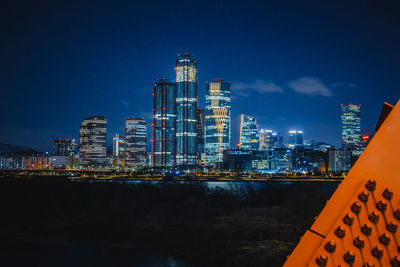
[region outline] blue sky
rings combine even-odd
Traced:
[[[115,133],[123,133],[124,118],[140,115],[150,121],[152,109],[152,86],[156,78],[173,78],[176,55],[183,52],[194,54],[198,60],[198,91],[200,105],[204,107],[205,81],[220,77],[232,82],[232,143],[236,143],[239,135],[239,117],[241,113],[256,116],[260,128],[274,129],[286,134],[289,129],[303,130],[306,137],[340,146],[340,103],[362,104],[362,129],[364,133],[372,133],[384,101],[395,103],[399,100],[400,40],[400,19],[396,12],[398,7],[395,1],[302,1],[130,1],[101,1],[80,3],[73,1],[49,1],[27,2],[9,1],[1,11],[0,76],[0,142],[22,145],[45,151],[49,150],[54,138],[78,138],[80,122],[88,115],[103,115],[107,117],[109,138]]]

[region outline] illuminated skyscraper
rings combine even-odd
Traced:
[[[76,154],[77,152],[77,145],[75,141],[75,139],[57,139],[54,141],[53,150],[53,156],[71,156]]]
[[[361,105],[357,105],[349,104],[345,105],[341,104],[342,118],[342,145],[344,149],[350,149],[353,155],[360,155],[362,150],[361,149],[361,124],[360,113]]]
[[[289,131],[289,140],[288,147],[290,148],[294,148],[303,146],[303,132],[301,131],[296,130],[293,130]]]
[[[259,133],[260,144],[259,145],[259,150],[267,150],[275,148],[282,148],[283,146],[283,137],[281,133],[270,130],[262,129]]]
[[[146,141],[146,121],[142,118],[133,118],[125,119],[125,166],[129,168],[137,168],[146,166],[146,150],[147,146]]]
[[[205,151],[205,110],[200,108],[197,108],[196,116],[197,124],[196,132],[196,136],[197,142],[196,140],[197,146],[197,160],[200,164],[202,159],[202,155],[204,155]]]
[[[82,123],[80,127],[80,148],[79,153],[80,161],[80,165],[85,168],[94,168],[105,167],[106,163],[106,151],[107,119],[102,116],[92,116],[85,119]]]
[[[175,154],[175,118],[176,120],[175,111],[175,84],[164,78],[157,81],[154,85],[154,111],[152,129],[152,155],[151,162],[153,167],[173,167],[175,164],[174,158]]]
[[[206,106],[205,129],[205,145],[206,159],[207,163],[223,163],[223,152],[230,148],[231,116],[230,82],[225,82],[221,79],[215,79],[210,82],[206,82]]]
[[[176,61],[175,73],[176,71],[176,153],[176,165],[181,166],[194,166],[196,162],[197,147],[196,146],[196,120],[197,98],[197,60],[192,55],[186,54],[180,55],[178,53],[178,58]]]
[[[250,116],[242,114],[241,116],[240,135],[240,149],[249,150],[258,150],[259,148],[259,135],[257,123],[255,117]]]

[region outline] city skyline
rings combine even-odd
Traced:
[[[322,1],[314,0],[273,0],[131,1],[115,0],[55,1],[6,1],[0,7],[0,189],[2,218],[0,225],[2,266],[99,266],[187,267],[192,266],[266,267],[331,266],[400,266],[400,79],[400,1],[349,0]]]
[[[362,104],[362,134],[372,134],[383,102],[397,103],[398,97],[398,84],[396,75],[400,58],[397,48],[400,43],[396,33],[400,24],[392,5],[364,4],[339,2],[325,6],[313,2],[296,3],[286,6],[280,3],[254,3],[245,7],[221,1],[214,10],[214,3],[187,3],[186,7],[200,10],[192,20],[188,13],[184,15],[185,24],[180,26],[173,17],[183,10],[178,3],[157,3],[155,10],[138,4],[125,5],[118,3],[111,7],[101,2],[94,6],[87,4],[79,7],[58,3],[19,7],[10,5],[3,19],[5,25],[10,25],[3,42],[2,83],[3,96],[0,110],[3,114],[0,135],[0,141],[50,152],[55,138],[79,138],[78,124],[86,117],[93,115],[105,116],[108,121],[108,145],[114,133],[124,134],[124,119],[131,117],[145,117],[147,125],[151,125],[153,80],[163,77],[174,80],[174,60],[178,53],[192,53],[198,60],[198,85],[199,107],[205,108],[205,81],[218,77],[232,82],[232,136],[231,147],[239,141],[240,114],[245,113],[256,117],[260,129],[272,129],[286,134],[291,129],[304,130],[304,139],[311,138],[341,147],[341,125],[339,105],[349,103]],[[166,35],[168,40],[162,45],[155,40]],[[106,10],[113,14],[108,18],[102,16]],[[170,30],[182,26],[177,34]],[[135,25],[145,20],[141,29]],[[371,41],[370,35],[375,35],[377,41]]]
[[[186,53],[181,54],[177,54],[177,58],[175,66],[175,79],[174,81],[164,78],[158,78],[154,86],[156,87],[160,84],[166,83],[170,85],[167,86],[173,86],[169,90],[164,92],[163,94],[175,94],[177,93],[172,91],[180,87],[181,95],[184,90],[189,90],[185,88],[187,86],[186,81],[193,82],[194,85],[188,89],[193,91],[191,93],[194,97],[192,103],[198,103],[201,98],[205,99],[205,107],[199,107],[198,104],[192,108],[191,112],[197,109],[206,109],[211,104],[207,102],[207,97],[209,97],[209,83],[207,80],[205,83],[206,90],[204,96],[200,96],[196,94],[197,90],[197,71],[197,59],[193,55]],[[148,141],[146,147],[146,153],[152,156],[152,160],[154,160],[154,156],[152,150],[153,145],[151,143],[153,139],[153,135],[155,134],[154,129],[152,126],[157,119],[153,120],[160,115],[156,115],[160,112],[155,105],[153,108],[153,115],[150,120],[149,117],[144,116],[140,119],[146,121],[144,122],[150,121],[149,125],[145,125],[146,131],[146,136],[150,141],[150,143]],[[282,144],[291,148],[291,139],[294,132],[299,132],[301,135],[301,142],[297,144],[301,146],[305,145],[305,141],[310,141],[322,143],[326,142],[323,140],[315,140],[312,135],[308,135],[309,139],[303,136],[304,132],[300,130],[287,130],[288,135],[282,135],[281,137],[283,141]],[[223,160],[222,159],[222,151],[226,149],[235,148],[240,142],[241,137],[242,123],[240,125],[239,130],[238,128],[239,134],[237,144],[231,137],[231,125],[230,106],[229,108],[229,117],[228,126],[229,131],[228,138],[230,140],[228,148],[227,146],[220,152],[219,161]],[[333,146],[344,148],[343,143],[343,106],[354,106],[361,107],[361,104],[355,105],[350,103],[348,104],[340,104],[341,108],[341,128],[342,126],[341,135],[341,140],[340,145],[336,145],[336,143],[333,143]],[[106,135],[106,142],[107,148],[112,146],[114,143],[114,136],[120,134],[119,132],[115,133],[107,132]],[[217,83],[228,84],[229,89],[231,83],[230,81],[226,83],[220,78],[213,78],[210,83]],[[359,131],[360,131],[358,140],[361,144],[361,135],[373,135],[373,132],[362,132],[361,128],[360,126]],[[163,105],[167,105],[162,109],[169,109],[173,108],[172,104],[165,104],[168,102],[172,101],[170,97],[177,98],[179,97],[175,95],[176,96],[169,96],[169,100]],[[169,110],[170,114],[169,115],[165,114],[163,116],[178,116],[173,114],[173,110]],[[262,129],[258,127],[258,123],[256,122],[257,127],[257,131],[261,133]],[[178,64],[182,64],[177,62],[184,62],[182,67],[177,68]],[[247,115],[241,114],[240,122],[242,121],[244,116],[248,117]],[[231,101],[230,90],[229,91],[229,102]],[[200,154],[197,155],[197,160],[201,159],[200,158]],[[249,116],[256,120],[258,119],[254,116]],[[162,93],[155,94],[154,90],[153,95],[154,96]],[[197,142],[194,149],[197,149]],[[187,164],[176,164],[179,165],[189,165]],[[167,164],[173,166],[177,163],[171,164],[173,165]],[[183,81],[184,87],[181,85]],[[360,110],[358,115],[360,118]],[[302,129],[301,125],[298,129]],[[149,144],[150,146],[150,150],[148,150]],[[125,121],[130,119],[128,117]],[[75,139],[73,138],[66,138],[69,139]],[[185,99],[184,97],[179,99]],[[155,104],[158,106],[161,104]],[[99,117],[105,117],[104,115]],[[265,125],[262,122],[261,125]],[[286,129],[292,129],[291,127]],[[188,164],[193,166],[194,164]],[[235,133],[232,135],[235,136]],[[176,100],[172,100],[175,102]],[[194,130],[192,134],[195,132]],[[166,99],[162,100],[165,101]],[[362,125],[361,123],[358,124]]]

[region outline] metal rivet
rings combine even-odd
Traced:
[[[351,251],[347,251],[344,256],[343,259],[344,257],[345,262],[349,264],[353,264],[355,260],[355,255],[354,251],[350,250]]]
[[[351,207],[351,211],[356,214],[359,214],[361,210],[361,204],[358,202],[354,202]]]
[[[366,203],[368,201],[369,193],[368,191],[363,190],[358,196],[358,198],[361,202]]]
[[[394,233],[397,231],[398,225],[392,222],[388,224],[387,224],[386,228],[389,232]]]
[[[362,233],[367,236],[369,236],[371,234],[372,230],[372,226],[368,224],[364,224],[361,229]]]
[[[316,258],[316,264],[321,267],[323,267],[327,265],[328,258],[327,256],[323,254]]]
[[[368,216],[370,217],[368,217],[371,222],[375,224],[377,224],[379,220],[379,214],[375,211],[374,211]]]
[[[362,236],[358,236],[353,242],[354,246],[355,246],[360,249],[362,249],[365,245],[365,240]]]
[[[332,241],[327,242],[325,246],[325,250],[330,253],[334,253],[336,249],[336,242],[334,240],[330,240]]]
[[[371,192],[375,191],[376,187],[376,183],[375,180],[369,180],[366,184],[366,188]]]
[[[376,207],[379,211],[384,212],[386,211],[387,207],[387,203],[381,200],[376,204]]]
[[[380,243],[386,246],[389,244],[391,239],[390,236],[385,233],[381,235],[379,239]]]
[[[393,197],[393,191],[392,191],[388,188],[386,188],[382,194],[385,199],[390,201]]]
[[[396,267],[400,267],[400,256],[395,256],[391,261],[391,266]]]
[[[374,257],[378,259],[380,259],[383,255],[383,249],[379,247],[375,246],[372,250],[371,252]]]
[[[346,225],[351,226],[353,224],[354,216],[351,214],[346,214],[344,218],[343,217],[343,221]]]
[[[400,221],[400,211],[398,208],[393,214],[394,218],[395,218]]]
[[[335,235],[340,238],[343,238],[345,235],[345,230],[342,226],[338,226],[335,231]]]

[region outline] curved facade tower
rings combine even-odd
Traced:
[[[176,137],[175,141],[176,155],[175,159],[177,166],[194,166],[196,163],[197,146],[196,145],[196,120],[197,98],[197,60],[192,55],[186,54],[178,55],[178,59],[176,61],[175,73],[176,71],[176,117]]]
[[[225,82],[221,79],[215,79],[212,81],[206,83],[206,108],[205,131],[205,145],[206,161],[208,164],[215,163],[219,163],[223,162],[223,152],[230,148],[231,118],[231,99],[230,82]]]

